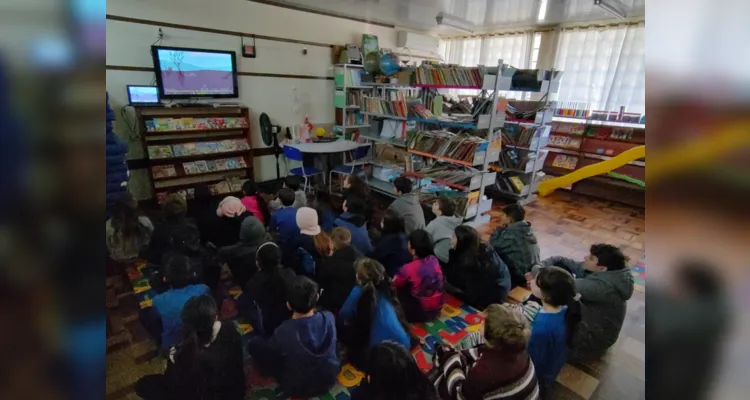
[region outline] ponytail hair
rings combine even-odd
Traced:
[[[377,298],[378,294],[382,294],[386,300],[390,302],[394,308],[398,319],[407,336],[410,332],[404,316],[403,310],[396,294],[396,290],[391,283],[386,274],[385,269],[378,261],[370,258],[363,257],[355,261],[354,265],[356,273],[357,282],[362,288],[362,294],[357,305],[357,312],[353,326],[358,330],[356,334],[364,347],[369,343],[373,316],[377,306]]]
[[[197,360],[200,351],[208,345],[211,341],[213,333],[213,326],[218,314],[216,302],[211,296],[203,295],[192,297],[186,302],[182,312],[183,330],[183,337],[180,343],[176,346],[175,361],[175,365],[185,370],[184,373],[196,372]]]
[[[536,283],[542,293],[544,302],[554,306],[568,306],[565,319],[568,347],[572,347],[579,323],[582,317],[581,305],[578,300],[578,296],[575,290],[575,282],[573,277],[567,270],[554,266],[541,268],[536,277]]]

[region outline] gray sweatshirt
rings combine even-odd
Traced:
[[[408,193],[402,195],[393,202],[388,208],[404,218],[406,234],[407,236],[412,232],[416,230],[425,228],[425,224],[424,213],[417,194],[415,193]]]
[[[437,258],[444,262],[448,262],[449,253],[451,248],[450,240],[455,230],[462,222],[462,218],[460,217],[438,216],[427,225],[425,229],[431,236],[434,244],[434,251]]]
[[[584,269],[581,263],[571,259],[557,256],[549,258],[543,261],[543,266],[554,265],[567,269],[575,275],[576,291],[581,294],[582,314],[582,320],[575,337],[573,351],[570,358],[578,358],[601,355],[616,342],[624,322],[627,306],[627,302],[633,294],[634,283],[630,268],[620,270],[600,272],[591,272]]]

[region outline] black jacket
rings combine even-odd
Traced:
[[[291,312],[287,306],[287,290],[293,282],[296,275],[291,269],[283,268],[277,274],[273,274],[260,270],[248,283],[244,295],[259,308],[260,312],[262,326],[258,329],[264,336],[270,336],[280,324],[291,316]]]
[[[232,245],[223,247],[219,249],[219,256],[226,261],[232,273],[234,281],[241,287],[245,287],[248,281],[255,275],[257,268],[255,257],[258,247],[262,244],[271,240],[262,223],[256,217],[246,217],[242,223],[241,230],[239,236],[239,241]]]
[[[182,361],[177,354],[174,362],[168,361],[165,376],[167,383],[167,399],[194,400],[240,400],[245,398],[245,379],[241,336],[232,322],[224,322],[215,340],[207,348],[198,348],[194,364]]]
[[[490,246],[483,243],[480,247],[478,259],[451,250],[449,254],[449,260],[443,270],[446,281],[451,285],[461,291],[457,296],[470,305],[481,310],[485,308],[490,304],[504,302],[510,290],[511,284],[510,274],[506,265]]]
[[[173,248],[172,243],[172,238],[175,237],[177,232],[188,229],[199,230],[192,219],[183,217],[179,218],[166,220],[156,225],[152,234],[149,246],[144,252],[144,256],[149,264],[161,266],[163,255]]]
[[[394,276],[402,266],[412,261],[412,257],[407,248],[407,237],[403,234],[388,234],[383,236],[373,250],[372,257],[382,264],[389,276]]]
[[[320,266],[316,268],[316,279],[323,291],[318,304],[322,307],[336,314],[343,305],[356,283],[356,273],[353,265],[358,256],[356,251],[351,245],[347,247],[337,250],[329,257],[322,258]]]

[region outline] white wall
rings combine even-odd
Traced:
[[[365,33],[378,35],[380,47],[395,48],[397,30],[381,26],[314,14],[240,0],[107,0],[107,13],[111,15],[233,31],[330,44],[361,43],[361,35]],[[239,101],[250,108],[253,148],[263,147],[258,126],[258,116],[263,112],[268,113],[274,123],[286,126],[299,124],[307,113],[313,124],[330,124],[334,122],[333,95],[333,80],[245,76],[238,76]],[[321,76],[332,76],[331,48],[325,47],[257,39],[257,58],[241,58],[240,37],[164,27],[162,45],[237,51],[238,55],[238,71],[245,72]],[[111,20],[106,20],[107,45],[106,62],[107,66],[153,67],[149,48],[157,38],[158,26]],[[125,71],[108,69],[106,83],[111,105],[117,115],[116,131],[121,138],[131,142],[129,159],[144,159],[140,141],[132,139],[120,113],[121,108],[127,104],[126,84],[153,84],[153,72]],[[131,176],[131,190],[138,199],[152,197],[146,170],[135,170]],[[275,178],[275,160],[273,156],[265,156],[255,160],[255,179],[261,181]],[[295,108],[293,101],[293,92],[298,100]],[[305,47],[308,51],[307,56],[301,53]]]

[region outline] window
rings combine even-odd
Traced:
[[[571,101],[589,103],[590,109],[616,111],[622,106],[626,106],[626,111],[641,113],[645,112],[645,29],[643,24],[611,27],[602,29],[574,29],[561,32],[554,68],[563,71],[558,98],[559,102]]]

